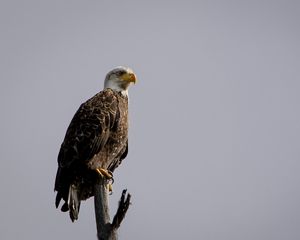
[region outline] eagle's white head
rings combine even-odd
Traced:
[[[133,71],[129,68],[121,66],[119,66],[110,71],[106,76],[104,84],[104,89],[110,88],[111,89],[122,93],[122,95],[127,96],[128,96],[128,89],[131,84],[135,84],[137,80],[136,76]]]

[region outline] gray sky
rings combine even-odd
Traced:
[[[129,155],[115,173],[114,193],[111,198],[111,208],[114,213],[122,189],[126,187],[133,196],[133,203],[120,230],[120,239],[144,239],[267,240],[300,239],[300,174],[300,107],[300,46],[300,1],[177,1],[57,0],[45,1],[33,0],[21,1],[1,0],[0,5],[0,50],[1,158],[0,239],[97,239],[92,200],[83,202],[78,222],[72,224],[68,216],[55,209],[53,188],[57,165],[57,155],[67,127],[73,115],[81,103],[102,89],[104,76],[113,66],[126,65],[134,69],[140,82],[130,89],[130,142]]]

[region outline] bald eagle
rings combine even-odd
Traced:
[[[136,76],[131,69],[124,67],[117,67],[109,72],[106,76],[104,83],[104,89],[88,100],[81,105],[75,114],[66,132],[66,134],[58,155],[58,168],[56,176],[54,190],[57,192],[55,204],[57,209],[62,199],[64,202],[61,209],[64,213],[68,211],[72,221],[77,220],[80,206],[80,201],[88,198],[94,196],[94,191],[93,187],[100,175],[111,180],[113,172],[127,155],[128,151],[128,89],[131,84],[136,82]]]

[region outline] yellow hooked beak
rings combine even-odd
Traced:
[[[121,77],[124,81],[131,83],[131,82],[135,84],[137,81],[136,75],[135,74],[131,72],[126,72],[128,73],[124,73]]]

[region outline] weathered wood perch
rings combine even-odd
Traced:
[[[131,195],[128,193],[126,197],[127,189],[123,190],[122,195],[120,199],[118,208],[116,213],[111,224],[110,219],[109,210],[108,197],[107,180],[102,178],[98,182],[94,187],[95,194],[94,198],[95,212],[96,219],[97,231],[98,240],[117,240],[117,231],[120,226],[122,221],[125,217],[125,216],[130,204]]]

